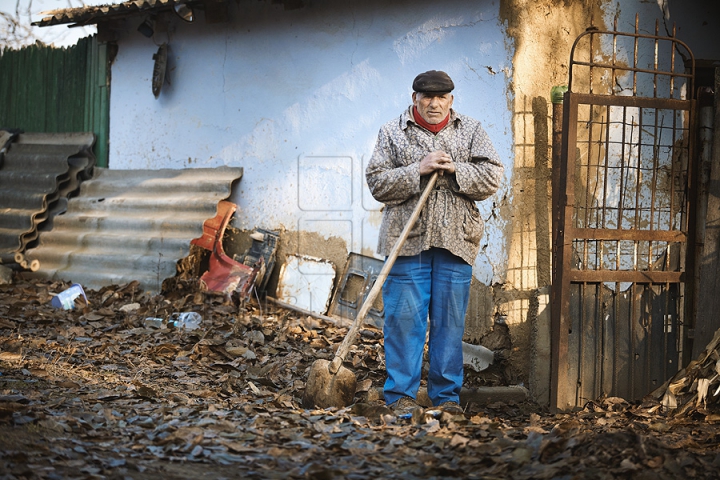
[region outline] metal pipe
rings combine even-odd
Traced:
[[[560,198],[561,190],[561,170],[560,166],[561,162],[562,138],[563,112],[563,102],[564,96],[568,89],[566,85],[554,86],[551,90],[552,116],[552,142],[551,165],[551,188],[552,210],[551,228],[552,230],[552,250],[551,281],[553,286],[556,285],[556,272],[559,267],[556,245],[559,229]],[[551,305],[554,305],[553,299],[556,289],[551,287]]]

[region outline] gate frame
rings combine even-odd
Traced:
[[[577,408],[574,389],[567,371],[569,340],[567,333],[572,323],[570,317],[570,287],[572,282],[625,282],[659,284],[685,283],[684,305],[681,318],[684,322],[682,365],[677,365],[678,370],[688,362],[693,340],[688,338],[688,329],[694,325],[695,307],[695,251],[697,179],[696,157],[694,152],[696,115],[694,95],[694,58],[689,47],[675,37],[675,27],[671,36],[659,36],[657,20],[654,35],[639,34],[637,14],[635,21],[635,33],[617,32],[617,18],[613,30],[603,31],[591,27],[576,38],[570,53],[568,89],[564,97],[561,114],[562,130],[560,152],[553,152],[553,158],[559,160],[558,165],[553,165],[553,233],[551,311],[551,369],[550,406],[553,411]],[[666,109],[686,111],[688,119],[688,162],[687,231],[670,231],[573,228],[573,224],[576,157],[574,149],[571,153],[569,147],[577,142],[578,110],[580,104],[596,106],[611,106]],[[572,244],[575,239],[616,240],[649,240],[685,243],[684,271],[576,270],[572,268]],[[646,73],[671,77],[671,91],[675,76],[688,81],[687,100],[668,98],[635,96],[636,78],[633,76],[633,96],[621,96],[613,94],[616,70]],[[671,42],[671,48],[682,47],[690,56],[690,73],[677,73],[673,71],[675,61],[673,49],[670,72],[637,68],[637,47],[639,38],[654,39],[656,47],[659,40]],[[609,35],[615,37],[634,37],[635,63],[631,66],[617,64],[614,50],[611,64],[594,61],[592,35]],[[612,71],[611,94],[592,94],[593,68]],[[573,66],[589,67],[589,93],[573,93],[572,88]],[[590,62],[574,61],[576,48],[580,40],[590,34]],[[554,140],[553,147],[559,146]]]

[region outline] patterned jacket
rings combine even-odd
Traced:
[[[472,266],[478,253],[484,225],[475,202],[485,199],[497,191],[502,180],[504,168],[489,138],[477,120],[450,110],[450,121],[436,136],[415,123],[411,106],[402,115],[381,127],[372,157],[366,169],[366,178],[373,198],[384,203],[377,253],[388,256],[409,218],[430,176],[420,176],[419,164],[423,157],[432,151],[443,150],[451,156],[457,172],[440,176],[419,218],[399,254],[403,256],[414,255],[433,247],[445,248]]]

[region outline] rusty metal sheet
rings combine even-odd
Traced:
[[[331,315],[336,315],[347,319],[354,320],[373,286],[384,264],[382,260],[351,252],[349,256],[337,290],[332,300],[329,311]],[[368,312],[365,322],[373,325],[378,328],[382,328],[384,323],[384,309],[382,295],[378,295],[372,307]]]
[[[40,270],[25,275],[33,277],[71,281],[93,289],[112,284],[123,284],[137,279],[145,291],[158,292],[164,279],[175,276],[177,261],[189,254],[190,241],[203,235],[203,222],[215,215],[218,203],[229,196],[232,184],[242,177],[243,168],[217,168],[141,170],[112,170],[97,168],[94,177],[82,184],[79,195],[69,200],[66,214],[56,217],[52,231],[41,233],[39,247],[27,251],[27,259],[40,261]]]
[[[590,270],[585,270],[581,271],[575,270],[567,272],[567,278],[571,283],[590,282],[621,282],[644,283],[654,283],[658,284],[667,283],[679,283],[685,280],[686,275],[682,272],[648,271],[599,270],[594,271]]]
[[[668,230],[627,230],[594,228],[572,228],[569,233],[572,238],[579,239],[612,240],[634,240],[651,241],[676,242],[687,242],[687,232]]]
[[[568,340],[568,358],[572,359],[565,367],[568,378],[578,380],[569,387],[573,404],[582,405],[601,396],[605,393],[628,399],[640,399],[660,385],[678,369],[676,352],[668,346],[679,340],[677,301],[680,289],[678,284],[660,285],[633,285],[620,293],[602,283],[571,284],[570,318]]]
[[[720,309],[720,226],[720,68],[715,68],[713,104],[707,104],[710,99],[709,91],[700,102],[700,141],[699,156],[702,160],[700,167],[701,175],[699,203],[701,209],[698,213],[699,225],[703,227],[702,235],[697,239],[701,246],[698,250],[698,281],[700,286],[697,292],[698,299],[692,359],[701,354],[707,339],[720,328],[720,316],[716,314]],[[710,123],[714,128],[707,128]]]
[[[208,270],[200,278],[202,288],[209,291],[223,293],[228,296],[237,295],[240,300],[246,300],[257,286],[262,283],[267,268],[265,257],[260,254],[257,258],[247,255],[244,259],[247,263],[229,257],[225,252],[223,242],[226,228],[238,206],[228,201],[220,201],[218,205],[217,213],[215,217],[204,222],[203,227],[203,234],[200,238],[194,239],[191,243],[210,251]],[[260,237],[265,240],[264,234],[259,233]],[[253,239],[254,244],[258,241]]]
[[[95,160],[91,150],[95,138],[92,133],[29,133],[18,135],[15,141],[10,143],[0,165],[0,258],[7,263],[13,262],[16,254],[24,252],[27,245],[37,239],[39,226],[44,222],[50,224],[54,216],[64,211],[68,196],[77,191],[82,180],[90,178]]]
[[[642,98],[629,96],[609,95],[594,95],[578,93],[574,93],[575,98],[578,103],[605,106],[619,106],[645,108],[656,108],[668,110],[683,110],[687,109],[687,100],[656,98]]]

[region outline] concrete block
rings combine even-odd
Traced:
[[[529,382],[530,386],[530,394],[534,401],[541,405],[549,405],[550,397],[551,369],[551,328],[550,285],[537,290],[537,313],[532,322],[532,338],[531,365]]]
[[[0,265],[0,284],[12,284],[12,276],[13,270],[10,268],[6,266],[2,265]]]

